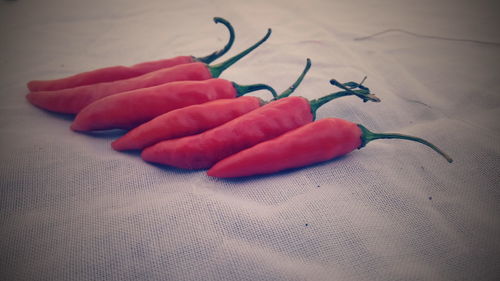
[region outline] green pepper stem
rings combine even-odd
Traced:
[[[364,147],[368,142],[379,139],[403,139],[417,142],[425,145],[429,147],[438,153],[446,159],[449,163],[453,162],[452,158],[433,144],[421,138],[412,136],[394,133],[374,133],[370,131],[365,127],[363,125],[357,124],[362,131],[361,142],[360,148]]]
[[[357,96],[363,100],[363,102],[371,101],[376,102],[380,102],[381,100],[377,97],[374,95],[369,93],[369,90],[369,89],[361,85],[364,81],[366,78],[366,76],[360,84],[359,84],[351,82],[345,83],[348,84],[357,84],[357,87],[360,87],[360,89],[368,91],[368,93],[360,95],[354,91],[350,88],[348,88],[345,84],[341,84],[341,83],[334,79],[330,79],[330,84],[331,84],[340,88],[352,94]]]
[[[309,101],[311,109],[313,116],[313,121],[316,117],[316,112],[318,108],[332,100],[336,99],[341,97],[354,95],[364,100],[362,101],[368,100],[376,102],[381,101],[374,94],[370,94],[369,90],[360,89],[358,90],[354,90],[347,88],[347,90],[334,93],[330,94],[314,100]]]
[[[213,78],[215,78],[219,77],[222,72],[232,65],[259,46],[267,40],[271,34],[271,28],[270,30],[269,28],[267,33],[263,38],[247,49],[223,62],[216,65],[210,66],[208,66],[210,72]]]
[[[307,57],[306,64],[306,65],[303,71],[296,81],[287,89],[280,94],[279,96],[275,97],[275,100],[287,97],[292,94],[301,83],[303,79],[309,70],[311,66],[311,60],[308,58]]]
[[[244,85],[240,85],[234,82],[232,82],[233,86],[236,90],[237,94],[238,97],[250,92],[261,90],[266,90],[270,91],[272,95],[276,98],[277,94],[275,90],[271,87],[265,84],[260,84]]]
[[[218,17],[214,17],[213,19],[215,23],[222,23],[228,29],[229,33],[229,39],[227,43],[223,48],[208,55],[203,57],[195,58],[195,60],[203,63],[208,64],[219,58],[229,51],[233,44],[235,39],[235,34],[234,29],[230,23],[226,20],[222,18]]]

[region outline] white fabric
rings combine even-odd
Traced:
[[[500,276],[500,199],[499,180],[500,140],[499,45],[431,38],[405,33],[494,42],[500,42],[496,1],[318,1],[194,1],[102,1],[25,0],[0,2],[0,140],[0,280],[494,280]],[[234,47],[224,58],[234,55],[262,37],[270,26],[274,31],[268,42],[220,76],[242,84],[269,83],[280,92],[294,81],[310,56],[314,65],[296,94],[312,99],[337,90],[327,83],[331,77],[343,82],[360,80],[367,74],[366,84],[382,99],[382,103],[363,103],[355,97],[342,98],[319,109],[317,119],[336,116],[360,123],[375,131],[406,133],[426,138],[450,154],[456,160],[452,165],[423,145],[402,141],[380,140],[337,160],[273,175],[233,180],[219,180],[208,177],[203,170],[193,172],[145,164],[136,153],[119,153],[112,150],[109,143],[123,133],[117,131],[82,135],[68,129],[73,118],[43,111],[28,104],[24,97],[28,80],[56,78],[104,66],[133,63],[182,55],[205,55],[222,46],[228,36],[223,26],[212,23],[213,16],[222,16],[233,23],[237,37]],[[355,40],[388,29],[400,29],[363,40]],[[267,99],[267,92],[255,94]]]

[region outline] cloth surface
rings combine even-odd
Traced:
[[[500,275],[500,172],[500,94],[497,85],[500,69],[500,39],[496,1],[368,1],[350,0],[328,1],[193,1],[103,1],[22,0],[0,2],[0,160],[0,280],[497,280]],[[338,90],[327,83],[331,77],[343,82],[358,81],[368,75],[365,85],[382,99],[381,103],[363,103],[353,96],[339,99],[319,109],[317,118],[338,117],[359,123],[376,132],[396,132],[419,136],[436,144],[455,159],[451,165],[431,150],[419,144],[395,140],[378,140],[344,157],[316,165],[270,175],[231,180],[210,179],[204,171],[186,171],[144,163],[137,153],[118,153],[109,146],[123,131],[81,134],[70,131],[71,116],[49,113],[34,107],[25,100],[28,80],[58,78],[105,66],[124,65],[181,55],[203,56],[223,46],[228,33],[211,19],[216,15],[232,22],[237,36],[232,50],[217,62],[234,55],[262,37],[270,26],[273,30],[270,40],[226,71],[220,77],[243,84],[268,83],[280,92],[293,83],[310,57],[313,66],[295,95],[313,99]],[[267,92],[253,94],[269,100]]]

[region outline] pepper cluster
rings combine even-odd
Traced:
[[[142,150],[141,156],[145,161],[187,169],[208,169],[208,175],[215,177],[239,177],[271,173],[329,160],[363,147],[371,140],[393,138],[411,140],[427,145],[451,162],[451,158],[435,146],[423,139],[407,135],[373,133],[361,125],[337,118],[327,118],[315,122],[315,113],[321,106],[334,99],[347,96],[355,96],[364,101],[380,102],[379,98],[371,93],[370,89],[362,85],[364,81],[341,83],[333,79],[329,82],[342,90],[311,101],[297,96],[290,96],[298,87],[312,65],[308,58],[306,66],[296,81],[287,89],[278,95],[271,86],[263,84],[241,85],[234,82],[219,78],[222,72],[266,41],[271,33],[271,29],[256,43],[228,60],[215,65],[209,64],[222,56],[232,47],[235,36],[234,29],[227,20],[217,17],[213,21],[223,24],[229,30],[229,40],[222,49],[204,57],[184,56],[142,63],[128,67],[118,66],[103,68],[59,79],[29,82],[27,100],[36,106],[54,112],[76,114],[70,129],[83,132],[96,130],[121,129],[129,130],[126,134],[113,142],[112,146],[116,151],[133,150]],[[259,90],[268,90],[274,97],[267,102],[255,97],[242,95]]]

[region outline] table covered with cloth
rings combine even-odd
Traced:
[[[500,273],[500,85],[500,56],[499,5],[494,1],[361,1],[357,0],[265,1],[130,1],[17,0],[0,2],[0,280],[481,280],[498,280]],[[310,57],[313,66],[294,95],[314,99],[338,90],[328,80],[363,82],[383,102],[367,104],[352,96],[333,101],[318,110],[317,120],[335,116],[361,124],[376,132],[395,132],[422,137],[440,147],[455,160],[451,164],[424,145],[401,140],[378,140],[343,157],[313,165],[268,175],[227,180],[208,177],[205,170],[188,171],[144,162],[136,152],[115,152],[109,144],[125,133],[119,130],[77,134],[69,128],[74,117],[41,110],[26,102],[28,80],[58,78],[106,66],[125,65],[183,55],[203,56],[223,46],[229,35],[222,25],[213,23],[213,17],[223,17],[232,23],[237,36],[233,47],[218,63],[258,41],[270,27],[273,33],[267,42],[223,73],[220,77],[243,84],[267,83],[280,92],[293,83]],[[269,93],[260,91],[250,94],[269,101]]]

